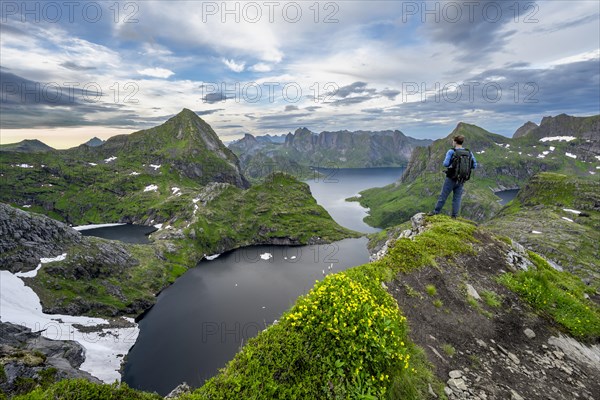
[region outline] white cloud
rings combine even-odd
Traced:
[[[245,62],[237,63],[232,59],[222,59],[222,62],[231,70],[238,73],[244,71],[246,63]]]
[[[272,69],[273,68],[269,65],[265,63],[257,63],[250,67],[249,69],[255,72],[270,72]]]
[[[143,75],[149,76],[157,78],[161,78],[165,79],[175,74],[174,72],[168,69],[160,68],[148,68],[141,70],[137,70],[137,73]]]

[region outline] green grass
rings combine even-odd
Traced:
[[[557,322],[569,333],[575,337],[588,340],[593,342],[600,338],[600,308],[594,303],[585,298],[584,294],[592,289],[588,288],[575,276],[567,272],[560,272],[555,270],[542,258],[533,252],[529,252],[529,258],[535,264],[529,271],[522,271],[515,273],[506,273],[499,277],[499,281],[518,294],[541,314],[547,316]]]
[[[435,286],[430,284],[426,286],[426,292],[428,295],[433,297],[434,296],[437,294],[437,290]]]
[[[529,178],[538,173],[545,171],[552,171],[562,173],[568,176],[578,176],[591,181],[595,179],[589,173],[590,165],[586,163],[563,156],[572,144],[556,142],[543,144],[538,141],[532,141],[508,138],[488,132],[476,126],[462,123],[446,138],[437,140],[429,148],[416,148],[413,152],[410,163],[400,182],[380,188],[374,188],[363,191],[357,201],[370,209],[370,215],[364,220],[371,225],[384,228],[396,225],[407,220],[417,212],[432,211],[439,195],[445,176],[443,172],[442,162],[449,147],[449,138],[456,134],[463,134],[466,139],[465,145],[474,152],[485,151],[475,155],[480,166],[475,170],[471,180],[465,184],[461,214],[468,218],[478,221],[488,220],[500,211],[499,198],[490,190],[505,187],[523,187]],[[536,156],[546,149],[553,145],[556,149],[542,160]],[[568,201],[571,191],[563,191],[556,199]],[[510,148],[500,147],[497,143],[510,144]],[[446,212],[450,208],[451,198],[446,203]]]
[[[498,308],[502,303],[502,301],[499,295],[492,291],[488,290],[481,290],[480,294],[484,301],[487,305],[493,308]]]
[[[195,265],[204,254],[214,254],[249,245],[283,242],[299,245],[317,242],[332,242],[349,237],[358,237],[359,234],[339,226],[310,194],[309,186],[285,174],[274,174],[265,182],[246,190],[229,185],[224,185],[206,189],[203,193],[213,199],[198,208],[195,216],[192,199],[197,193],[185,193],[180,197],[175,197],[166,202],[174,209],[180,209],[181,218],[172,222],[171,226],[182,231],[183,238],[169,240],[159,240],[150,245],[121,245],[137,262],[126,267],[121,265],[97,265],[86,260],[100,253],[107,241],[96,238],[86,238],[83,244],[74,244],[66,250],[68,256],[66,260],[43,267],[35,278],[28,280],[46,308],[65,307],[72,303],[86,301],[94,306],[85,313],[91,316],[110,316],[124,314],[136,314],[142,311],[138,305],[132,309],[131,304],[154,304],[155,294],[173,282],[189,268]],[[92,278],[78,278],[76,272],[82,268],[95,272]],[[119,289],[120,295],[115,295],[115,288]]]
[[[437,308],[441,308],[443,306],[443,302],[439,299],[437,299],[432,302],[432,304]]]
[[[452,357],[455,355],[456,351],[456,350],[452,345],[445,343],[447,344],[442,345],[442,349],[445,354],[450,357]]]

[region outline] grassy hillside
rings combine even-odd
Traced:
[[[234,154],[223,145],[213,130],[192,111],[185,110],[163,124],[148,130],[112,137],[101,146],[91,147],[84,145],[68,150],[36,154],[0,152],[0,201],[48,215],[58,220],[74,224],[113,222],[161,222],[175,216],[177,212],[176,188],[183,190],[195,190],[211,182],[222,182],[245,188],[249,186],[239,169],[238,161]]]
[[[460,123],[448,137],[436,141],[429,147],[415,149],[410,162],[400,181],[382,188],[369,189],[361,193],[361,197],[357,199],[363,206],[370,208],[370,215],[364,220],[372,226],[387,227],[403,222],[416,212],[433,210],[445,178],[442,163],[446,152],[451,146],[452,137],[458,134],[465,135],[465,146],[473,151],[479,166],[465,186],[461,215],[479,221],[489,219],[500,210],[499,199],[492,193],[496,190],[523,186],[529,178],[539,172],[553,171],[595,180],[595,174],[599,172],[600,160],[588,155],[585,162],[582,156],[575,158],[569,155],[579,154],[593,144],[588,137],[580,137],[570,141],[546,141],[532,140],[528,135],[517,139],[512,139],[491,133],[477,126]],[[451,195],[445,206],[445,211],[451,207]],[[599,120],[597,116],[582,119],[594,121]],[[600,137],[595,140],[600,143]]]
[[[84,145],[72,149],[35,154],[0,152],[0,201],[26,211],[43,214],[60,221],[76,225],[121,222],[151,225],[162,223],[163,227],[153,235],[154,241],[151,245],[127,246],[127,250],[137,263],[127,268],[107,268],[93,263],[96,253],[83,246],[66,246],[67,259],[42,268],[36,277],[27,282],[38,294],[46,311],[106,316],[126,314],[137,315],[155,302],[154,295],[199,261],[206,254],[214,254],[253,244],[282,244],[293,245],[325,243],[359,235],[338,225],[312,196],[308,186],[285,174],[270,174],[262,183],[251,187],[241,173],[237,157],[224,146],[210,126],[191,111],[186,109],[156,128],[110,138],[100,146],[92,147]]]
[[[493,231],[512,238],[529,248],[545,256],[567,270],[575,274],[594,287],[600,290],[600,181],[583,179],[554,173],[542,173],[533,177],[520,191],[515,199],[499,212],[497,216],[485,224]]]

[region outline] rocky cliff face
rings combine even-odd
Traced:
[[[63,253],[70,245],[79,244],[84,240],[80,233],[64,224],[41,215],[33,214],[12,207],[0,202],[0,269],[8,270],[12,272],[28,271],[36,268],[42,258],[54,257]]]
[[[432,142],[428,140],[421,140],[408,137],[398,130],[373,132],[369,131],[359,131],[351,132],[346,130],[333,132],[325,131],[317,134],[306,128],[299,128],[293,133],[288,133],[283,143],[272,140],[261,140],[261,137],[246,136],[237,142],[231,144],[230,148],[237,154],[241,161],[245,171],[252,172],[249,176],[256,177],[257,164],[274,164],[286,172],[295,173],[289,165],[296,165],[298,170],[312,166],[348,168],[399,166],[405,165],[414,149],[420,146],[426,146]]]
[[[138,263],[123,246],[117,242],[107,241],[82,236],[79,232],[62,223],[45,216],[26,212],[0,202],[0,269],[8,270],[12,272],[24,272],[37,268],[41,258],[52,258],[67,252],[72,252],[68,258],[75,267],[71,269],[52,267],[48,268],[49,273],[60,274],[69,274],[74,279],[89,279],[118,274],[126,268]],[[77,252],[72,251],[76,248]]]
[[[351,132],[346,130],[333,132],[325,131],[318,134],[313,133],[306,128],[297,129],[293,134],[287,134],[284,146],[302,152],[310,153],[310,152],[331,150],[344,154],[358,148],[366,153],[366,158],[371,165],[384,164],[391,161],[399,163],[406,162],[415,147],[430,145],[431,140],[420,140],[405,136],[401,131],[395,130],[373,132],[369,131],[359,131]]]
[[[529,126],[532,129],[524,130],[517,136],[518,130],[515,134],[514,138],[520,138],[524,141],[539,142],[539,140],[546,137],[567,136],[576,137],[575,141],[569,142],[568,152],[577,156],[579,160],[590,162],[598,161],[598,157],[600,157],[600,115],[588,117],[576,117],[563,114],[554,117],[550,116],[544,117],[538,127]]]

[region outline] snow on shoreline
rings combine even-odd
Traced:
[[[96,224],[84,225],[73,227],[74,230],[81,231],[85,230],[94,229],[107,227],[111,227],[125,225],[127,224],[123,223],[108,223],[106,224]]]
[[[39,298],[33,290],[24,284],[22,279],[8,271],[0,271],[0,317],[1,321],[22,325],[34,331],[39,331],[43,330],[42,335],[47,338],[57,340],[73,340],[78,342],[85,348],[85,360],[80,369],[89,373],[107,383],[111,383],[121,378],[119,371],[122,358],[134,344],[139,334],[139,329],[132,319],[127,320],[135,325],[129,328],[109,329],[103,329],[99,332],[87,333],[80,331],[72,325],[77,324],[90,327],[108,323],[105,319],[79,316],[47,314],[43,313]]]

